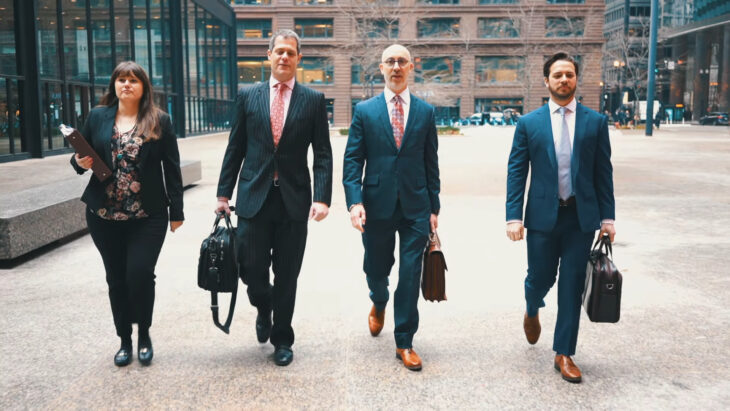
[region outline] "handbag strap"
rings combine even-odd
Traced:
[[[238,286],[236,286],[231,295],[231,299],[227,318],[225,324],[221,325],[219,318],[218,293],[216,292],[211,292],[211,307],[214,324],[220,329],[227,334],[229,334],[230,326],[231,325],[235,307],[237,294],[237,290]]]
[[[606,233],[602,236],[597,237],[595,242],[593,246],[594,251],[598,250],[609,256],[609,258],[612,258],[612,245],[609,237]]]

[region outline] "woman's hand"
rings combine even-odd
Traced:
[[[77,164],[78,165],[82,168],[87,170],[91,168],[93,164],[93,158],[90,156],[80,157],[78,153],[76,153],[74,158]]]
[[[170,230],[171,232],[175,232],[183,223],[183,221],[170,221]]]

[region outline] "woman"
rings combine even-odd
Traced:
[[[177,142],[169,116],[154,106],[152,86],[144,69],[134,62],[128,61],[119,64],[113,71],[108,90],[101,100],[100,105],[91,111],[81,133],[112,171],[112,176],[101,183],[93,174],[81,198],[87,205],[86,219],[89,231],[104,263],[112,312],[117,334],[121,339],[121,346],[113,359],[116,366],[127,366],[132,361],[132,323],[138,323],[138,359],[144,366],[151,363],[153,351],[149,330],[151,325],[155,291],[155,267],[166,233],[168,214],[172,233],[183,224],[183,190]],[[91,156],[80,157],[76,153],[71,159],[72,165],[80,175],[93,166]]]

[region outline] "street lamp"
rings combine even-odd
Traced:
[[[623,92],[624,94],[623,87],[623,73],[626,63],[622,61],[618,60],[614,60],[613,65],[617,70],[618,71],[619,93],[619,99],[620,107],[624,106],[623,105]]]

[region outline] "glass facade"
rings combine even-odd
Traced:
[[[479,4],[485,5],[494,4],[513,4],[518,3],[518,0],[479,0]]]
[[[271,5],[271,0],[230,0],[230,4],[233,5],[251,5],[255,6],[266,5]]]
[[[520,83],[525,65],[525,61],[524,57],[507,56],[486,56],[482,57],[476,57],[475,68],[476,83],[484,85],[495,85],[515,83]]]
[[[456,84],[460,82],[461,63],[459,58],[451,57],[425,57],[415,59],[415,81],[421,83],[427,83]]]
[[[509,18],[478,18],[478,36],[481,38],[516,38],[520,36],[519,27],[519,22]]]
[[[272,34],[272,19],[243,19],[237,21],[237,39],[244,39],[270,38]]]
[[[295,32],[302,38],[331,38],[333,35],[333,19],[295,19]]]
[[[547,4],[584,4],[586,0],[547,0]]]
[[[546,17],[545,22],[546,37],[581,37],[584,35],[585,27],[585,21],[583,17]]]
[[[502,112],[507,109],[511,109],[515,110],[521,114],[523,113],[523,107],[524,103],[522,98],[515,98],[511,97],[509,98],[475,98],[475,112]]]
[[[370,63],[364,71],[363,64],[360,60],[353,57],[351,67],[351,83],[357,85],[380,84],[384,84],[384,77],[380,71],[378,63]]]
[[[426,19],[419,19],[417,22],[417,32],[419,38],[451,38],[460,36],[460,18],[428,18]]]
[[[176,133],[181,135],[224,129],[229,126],[229,117],[235,86],[235,31],[233,10],[222,0],[0,0],[0,107],[0,161],[4,161],[69,152],[68,144],[58,131],[58,125],[64,123],[80,128],[91,110],[108,88],[112,70],[121,61],[134,60],[146,70],[153,84],[155,104],[171,115]],[[26,74],[36,71],[41,75],[31,84],[26,80]],[[199,4],[215,4],[215,14]]]
[[[297,69],[296,80],[302,84],[313,85],[326,85],[334,83],[334,66],[331,58],[321,57],[303,57]]]
[[[417,0],[417,3],[425,4],[442,5],[457,5],[461,2],[458,0]]]
[[[330,5],[332,4],[332,0],[295,0],[295,4],[298,5]]]
[[[246,85],[268,80],[271,73],[271,65],[269,60],[264,57],[239,57],[237,64],[238,80],[238,89]]]

